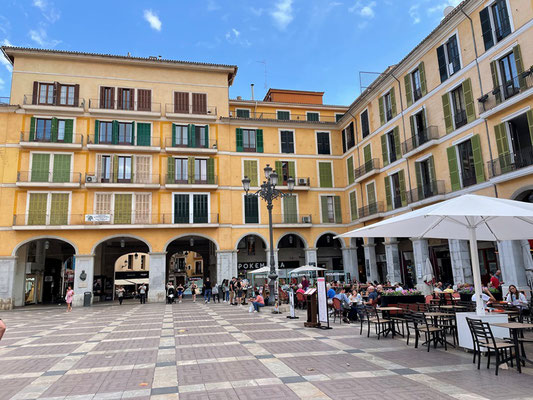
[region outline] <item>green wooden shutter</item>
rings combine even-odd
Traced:
[[[147,123],[138,123],[137,126],[137,146],[150,146],[151,144],[151,124]]]
[[[509,172],[511,167],[511,159],[509,149],[509,144],[507,136],[506,123],[502,123],[494,126],[495,136],[497,146],[499,163],[502,173]]]
[[[119,164],[118,161],[118,155],[113,155],[112,160],[112,168],[113,174],[110,181],[116,183],[118,179]]]
[[[489,12],[489,6],[479,12],[480,17],[480,21],[485,51],[489,50],[494,44],[493,32]]]
[[[193,194],[193,223],[209,223],[208,206],[208,196],[201,194]]]
[[[447,155],[449,167],[451,186],[452,191],[459,190],[461,187],[456,150],[455,146],[451,146],[447,148]]]
[[[416,135],[415,124],[416,124],[414,115],[413,115],[409,117],[410,122],[411,136],[413,144],[413,148],[415,148],[417,143],[416,139]]]
[[[33,153],[32,156],[31,182],[48,182],[50,173],[50,154]]]
[[[50,225],[68,225],[69,194],[67,193],[51,193],[50,216]]]
[[[464,97],[465,101],[465,105],[468,123],[472,122],[476,119],[474,99],[473,96],[471,80],[472,79],[468,78],[462,83]]]
[[[431,184],[435,186],[432,190],[436,190],[436,175],[434,161],[434,157],[432,156],[431,155],[428,159],[428,163],[429,173],[431,181]]]
[[[188,147],[197,147],[196,144],[196,138],[195,125],[191,124],[189,124],[188,127]]]
[[[533,110],[529,110],[528,112],[527,110],[527,117],[529,129],[531,142],[533,146]]]
[[[188,194],[174,194],[174,223],[189,223],[190,221],[189,211],[190,203],[190,199]]]
[[[390,177],[389,176],[385,176],[387,177],[384,177],[384,182],[386,195],[386,199],[387,211],[392,210],[392,197],[390,181]]]
[[[256,132],[256,151],[260,153],[263,153],[264,149],[263,142],[263,130],[261,129],[257,129]]]
[[[282,161],[276,160],[275,163],[275,171],[277,172],[278,176],[278,177],[282,177]],[[279,181],[281,182],[281,178]]]
[[[379,104],[379,109],[380,121],[381,125],[384,125],[385,123],[384,104],[384,100],[383,97],[380,97],[378,102]]]
[[[176,146],[176,125],[174,124],[172,124],[172,141],[171,146],[174,147]]]
[[[283,222],[286,223],[298,223],[297,206],[297,196],[289,196],[283,198],[283,211],[284,209]]]
[[[168,155],[167,160],[167,183],[174,183],[175,181],[175,161],[174,157]]]
[[[409,72],[408,74],[404,76],[404,81],[406,93],[407,105],[408,107],[412,105],[413,103],[413,97],[411,81],[411,75]]]
[[[250,180],[250,185],[251,187],[255,187],[259,186],[258,182],[257,165],[257,161],[253,160],[244,160],[244,176],[247,176]]]
[[[341,200],[340,196],[334,196],[334,207],[335,223],[340,224],[342,223],[342,217]]]
[[[376,203],[376,199],[375,184],[373,181],[372,183],[367,185],[366,187],[367,191],[367,197],[369,205],[372,204]]]
[[[485,181],[484,164],[482,155],[480,139],[480,135],[476,133],[471,139],[472,148],[474,161],[474,166],[476,177],[476,183],[481,183]]]
[[[389,155],[387,141],[387,136],[388,135],[385,134],[381,135],[381,143],[382,151],[383,165],[384,167],[388,165],[389,163]]]
[[[371,145],[369,144],[363,148],[364,162],[365,164],[370,162],[372,158],[371,151]]]
[[[442,99],[444,118],[446,130],[446,133],[451,133],[454,129],[452,115],[450,100],[449,93],[447,93],[442,96]]]
[[[394,128],[393,132],[395,143],[395,147],[396,159],[398,160],[402,158],[401,144],[400,139],[399,131],[399,127],[398,126]]]
[[[118,121],[114,120],[112,122],[112,142],[113,144],[117,144],[119,140],[119,126]]]
[[[204,138],[205,142],[205,146],[206,148],[210,148],[209,137],[209,125],[205,125]]]
[[[28,225],[45,225],[47,217],[47,207],[48,193],[29,193],[28,214],[28,219],[27,221]]]
[[[518,77],[519,85],[521,90],[525,90],[527,88],[526,85],[525,77],[523,77],[524,68],[522,55],[521,52],[520,45],[517,44],[514,48],[513,46],[513,51]]]
[[[354,221],[358,218],[357,211],[357,207],[356,192],[354,191],[352,192],[350,192],[349,197],[350,204],[351,220]]]
[[[407,194],[406,189],[405,174],[403,169],[398,172],[399,178],[400,192],[401,202],[403,207],[407,206]]]
[[[288,167],[289,177],[293,177],[291,178],[296,179],[295,172],[295,162],[293,161],[289,161],[288,163]]]
[[[319,186],[322,187],[333,187],[332,174],[332,167],[331,163],[327,162],[319,162],[319,176],[320,182]]]
[[[99,135],[100,125],[100,121],[96,120],[95,121],[95,128],[94,139],[94,143],[97,144],[99,143]]]
[[[51,141],[53,142],[57,142],[58,138],[58,119],[54,117],[51,120]]]
[[[236,128],[236,151],[239,152],[243,152],[243,130],[240,128]]]
[[[418,199],[419,201],[423,199],[424,198],[423,193],[423,186],[421,174],[421,163],[419,162],[415,162],[415,172],[417,185],[417,189]]]
[[[397,112],[395,94],[395,89],[393,88],[391,88],[390,92],[391,106],[392,114],[392,118],[394,118],[396,116]]]
[[[135,130],[136,124],[137,123],[133,122],[131,124],[131,144],[134,145],[135,145]]]
[[[190,184],[194,184],[195,182],[195,158],[193,157],[188,157],[188,183]]]
[[[215,184],[215,160],[214,158],[210,158],[208,159],[207,160],[207,174],[208,184]]]
[[[73,122],[75,122],[71,119],[66,119],[65,122],[64,143],[73,143]]]
[[[35,117],[31,117],[30,122],[29,141],[31,142],[35,140],[36,118],[35,120]]]
[[[322,223],[327,223],[331,221],[329,221],[328,210],[328,196],[320,196],[321,202],[321,209],[322,219]]]
[[[427,84],[425,70],[424,62],[421,62],[418,67],[419,71],[421,86],[422,97],[423,95],[424,97],[427,93]]]
[[[131,224],[132,208],[132,194],[115,194],[114,205],[114,224]]]
[[[52,182],[70,182],[70,177],[71,155],[69,154],[55,154],[53,164],[53,171]]]
[[[245,223],[259,223],[258,202],[258,198],[254,196],[246,196],[244,197],[245,209]]]
[[[502,99],[502,97],[499,79],[497,64],[497,61],[494,61],[490,63],[491,73],[493,85],[493,92],[495,95],[495,99],[497,104],[501,103]]]
[[[348,184],[352,184],[353,183],[355,178],[354,175],[354,169],[353,156],[352,156],[347,159],[347,166],[348,180]]]

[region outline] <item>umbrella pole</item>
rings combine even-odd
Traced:
[[[471,256],[472,270],[474,282],[475,295],[476,303],[476,313],[479,317],[485,315],[485,310],[483,305],[481,280],[479,260],[478,253],[477,238],[476,236],[475,227],[469,227],[470,237],[470,248]]]

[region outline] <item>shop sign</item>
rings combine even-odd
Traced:
[[[264,262],[250,262],[248,263],[238,263],[238,269],[251,270],[253,270],[261,268],[266,266],[266,263]]]
[[[86,214],[85,217],[85,222],[111,222],[111,215],[109,214]]]

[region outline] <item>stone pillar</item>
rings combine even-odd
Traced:
[[[429,243],[427,239],[411,239],[413,248],[414,262],[413,269],[414,277],[416,281],[413,283],[424,283],[422,279],[424,273],[426,260],[429,258]]]
[[[403,281],[401,273],[400,259],[399,248],[398,246],[399,242],[394,238],[389,238],[389,241],[385,243],[385,248],[387,267],[387,277],[389,281],[393,284],[397,282],[401,282]]]
[[[92,296],[93,289],[94,275],[94,255],[75,255],[74,282],[73,291],[74,289],[73,306],[77,307],[83,306],[84,300],[84,292],[90,292]],[[91,301],[93,300],[91,295]]]
[[[17,257],[0,257],[0,310],[9,310],[13,308],[14,304],[14,290],[15,274],[17,262]]]
[[[216,252],[217,256],[217,283],[220,285],[224,279],[230,280],[234,277],[237,277],[238,272],[237,265],[237,252],[234,250],[220,250]]]
[[[274,264],[277,272],[279,264],[278,255],[279,250],[278,249],[274,249]],[[270,268],[270,249],[265,249],[266,255],[266,266]]]
[[[317,266],[317,248],[306,248],[304,249],[305,255],[305,264],[308,265]]]
[[[357,251],[356,247],[350,247],[348,248],[343,248],[342,251],[343,259],[344,273],[350,273],[351,280],[355,279],[359,282],[359,275],[357,255]]]
[[[166,279],[166,252],[153,252],[148,254],[150,258],[149,269],[149,276],[148,299],[149,302],[153,302],[166,303],[166,297],[165,283]]]
[[[452,271],[455,284],[466,283],[473,284],[473,279],[469,247],[469,243],[467,240],[449,239],[449,247],[452,266]]]
[[[376,246],[373,242],[373,238],[368,241],[370,242],[363,245],[364,249],[365,259],[365,265],[367,280],[373,282],[374,280],[379,281],[379,274],[377,269],[377,265],[375,247]],[[372,243],[369,241],[372,240]]]
[[[499,262],[500,267],[504,284],[502,289],[504,296],[507,292],[508,285],[514,284],[520,290],[529,290],[527,283],[525,257],[521,241],[517,240],[509,240],[497,242]]]

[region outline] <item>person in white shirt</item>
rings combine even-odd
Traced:
[[[435,288],[434,287],[434,292],[436,293],[440,293],[444,290],[442,290],[443,285],[442,282],[438,282]]]
[[[514,284],[509,286],[509,291],[506,297],[506,301],[511,304],[515,306],[522,307],[527,307],[527,300],[524,294],[519,292]]]
[[[492,295],[488,289],[488,288],[484,287],[481,296],[483,303],[484,308],[485,308],[488,302],[495,302],[496,300]],[[476,302],[476,296],[475,292],[472,296],[472,297],[471,301]]]
[[[395,285],[395,291],[399,292],[403,291],[403,289],[399,282],[398,281]]]

